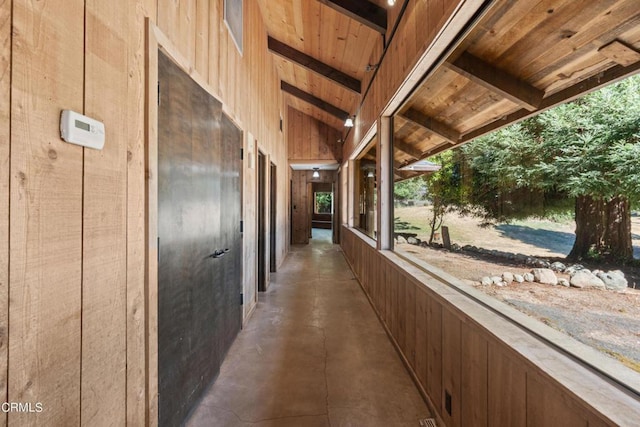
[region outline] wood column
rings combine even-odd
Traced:
[[[393,141],[393,117],[381,117],[378,122],[378,128],[379,132],[376,169],[377,183],[378,202],[377,228],[378,232],[377,247],[378,250],[393,250],[393,151],[392,147]]]

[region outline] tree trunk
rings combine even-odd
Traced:
[[[575,205],[576,238],[572,249],[567,258],[571,260],[577,260],[586,258],[596,253],[601,253],[604,247],[605,213],[605,204],[603,200],[593,198],[589,196],[580,196],[576,198]]]
[[[432,205],[432,217],[429,222],[431,229],[428,245],[432,245],[434,239],[436,230],[440,227],[443,221],[444,211],[441,205],[435,199]]]
[[[605,207],[606,227],[604,231],[604,242],[608,257],[618,261],[624,261],[633,259],[633,252],[631,227],[630,204],[628,198],[621,196],[616,196],[607,202]]]

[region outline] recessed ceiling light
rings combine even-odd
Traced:
[[[394,6],[395,4],[395,0],[387,0],[388,5],[390,6]]]

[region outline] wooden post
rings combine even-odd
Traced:
[[[441,228],[443,243],[444,248],[450,250],[451,248],[451,244],[449,235],[448,226],[442,226]]]
[[[381,117],[379,123],[379,136],[378,141],[379,145],[376,169],[377,169],[378,183],[377,187],[379,204],[378,205],[377,225],[378,233],[377,248],[380,250],[389,250],[393,249],[393,152],[392,148],[393,132],[393,117]]]

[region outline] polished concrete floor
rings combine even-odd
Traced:
[[[260,294],[257,308],[244,330],[239,334],[221,368],[221,372],[187,422],[187,426],[367,426],[419,426],[419,420],[429,416],[429,412],[347,264],[338,245],[331,245],[329,230],[314,230],[314,237],[309,245],[293,246],[281,269],[271,276],[271,284],[267,292]]]

